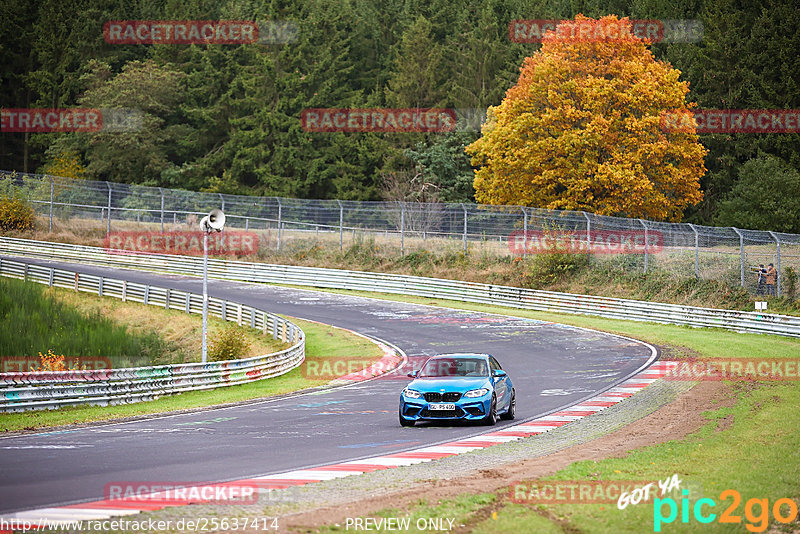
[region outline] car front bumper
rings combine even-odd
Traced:
[[[488,394],[483,397],[473,398],[462,398],[458,401],[450,404],[455,404],[455,410],[430,410],[430,403],[421,398],[408,398],[403,395],[400,400],[400,413],[402,417],[410,421],[415,421],[426,420],[430,421],[439,420],[479,420],[485,418],[489,411],[491,404],[491,395]]]

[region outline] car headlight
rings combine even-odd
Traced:
[[[406,389],[403,390],[403,393],[406,397],[411,398],[419,398],[422,396],[420,392],[406,388]]]
[[[489,392],[489,389],[485,388],[481,388],[481,389],[470,390],[464,394],[464,397],[471,398],[481,397],[485,395]]]

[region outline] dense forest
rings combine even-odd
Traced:
[[[429,107],[480,110],[498,104],[517,80],[523,59],[539,50],[540,44],[515,42],[509,38],[509,23],[517,19],[570,19],[579,14],[597,18],[611,13],[636,19],[688,19],[702,22],[703,34],[694,42],[662,42],[651,45],[655,57],[676,67],[690,84],[688,99],[704,109],[800,109],[800,13],[794,0],[415,0],[381,2],[377,0],[187,0],[4,0],[0,7],[1,35],[0,108],[127,108],[141,111],[139,129],[129,132],[57,133],[1,133],[0,138],[0,169],[49,173],[66,168],[85,178],[214,192],[312,198],[474,201],[473,170],[463,148],[481,136],[475,127],[446,133],[321,133],[304,130],[300,118],[305,108]],[[700,140],[708,150],[702,182],[703,201],[687,210],[683,219],[690,222],[732,224],[755,202],[794,201],[797,210],[778,221],[756,218],[748,224],[791,231],[800,221],[800,135],[793,133],[702,134]],[[282,39],[256,44],[109,44],[103,35],[104,22],[120,20],[219,20],[278,21],[292,30]]]

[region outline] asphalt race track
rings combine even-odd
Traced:
[[[483,433],[490,427],[425,425],[401,429],[397,416],[399,392],[409,380],[403,377],[377,379],[341,388],[197,413],[153,417],[146,420],[0,439],[0,513],[102,499],[107,483],[126,481],[170,482],[221,481],[265,475],[411,449]],[[553,412],[609,388],[637,372],[652,356],[651,346],[612,335],[545,322],[295,289],[209,280],[209,294],[270,311],[347,328],[392,343],[413,359],[444,352],[486,352],[494,354],[513,379],[517,394],[517,423]],[[201,293],[201,279],[63,263],[21,259],[29,262]],[[511,423],[500,421],[495,429]]]

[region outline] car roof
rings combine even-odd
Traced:
[[[484,353],[450,353],[448,354],[441,354],[433,356],[428,359],[451,358],[458,357],[473,358],[477,358],[488,359],[492,355]]]

